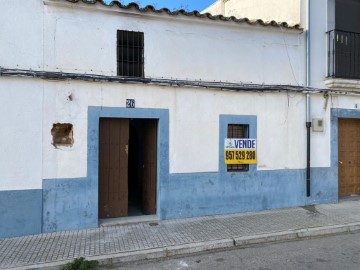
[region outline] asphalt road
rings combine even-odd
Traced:
[[[268,270],[272,269],[276,270],[285,269],[324,269],[328,270],[353,269],[360,270],[360,231],[359,233],[345,234],[322,238],[305,239],[300,241],[286,242],[271,244],[259,245],[243,248],[187,256],[147,262],[139,262],[112,266],[111,269],[131,269],[144,270],[142,269],[159,270],[163,269],[169,270],[198,269],[215,270],[222,269],[245,269]]]

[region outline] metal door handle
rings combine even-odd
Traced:
[[[341,161],[337,161],[340,163],[338,164],[343,164],[343,162]]]

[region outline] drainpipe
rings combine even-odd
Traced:
[[[306,189],[307,197],[310,197],[311,194],[310,189],[310,143],[311,125],[310,106],[311,99],[309,93],[307,93],[306,96],[306,118],[307,138],[307,160],[306,179]]]
[[[311,197],[310,182],[310,149],[311,151],[310,145],[311,123],[311,107],[310,109],[311,101],[311,97],[309,93],[307,93],[306,96],[306,117],[307,139],[307,158],[306,179],[306,191],[307,197]],[[310,87],[310,0],[307,0],[307,7],[306,12],[307,20],[306,18],[307,23],[306,42],[306,87]]]

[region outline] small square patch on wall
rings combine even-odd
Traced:
[[[312,131],[315,132],[323,132],[324,130],[324,122],[323,118],[313,118],[312,121]]]
[[[52,144],[55,146],[71,146],[74,144],[73,131],[73,125],[69,123],[55,123],[57,124],[53,124],[51,131],[53,138]]]

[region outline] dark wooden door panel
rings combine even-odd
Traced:
[[[360,119],[339,119],[338,126],[338,147],[339,171],[339,196],[341,197],[353,195],[357,194],[358,196],[360,193]]]
[[[105,118],[100,119],[99,150],[99,218],[108,218],[123,217],[128,215],[128,152],[129,130],[129,119],[122,119]]]
[[[143,179],[143,194],[142,198],[143,204],[143,210],[144,214],[156,214],[156,201],[157,179],[157,120],[146,120],[144,123],[144,156]]]

